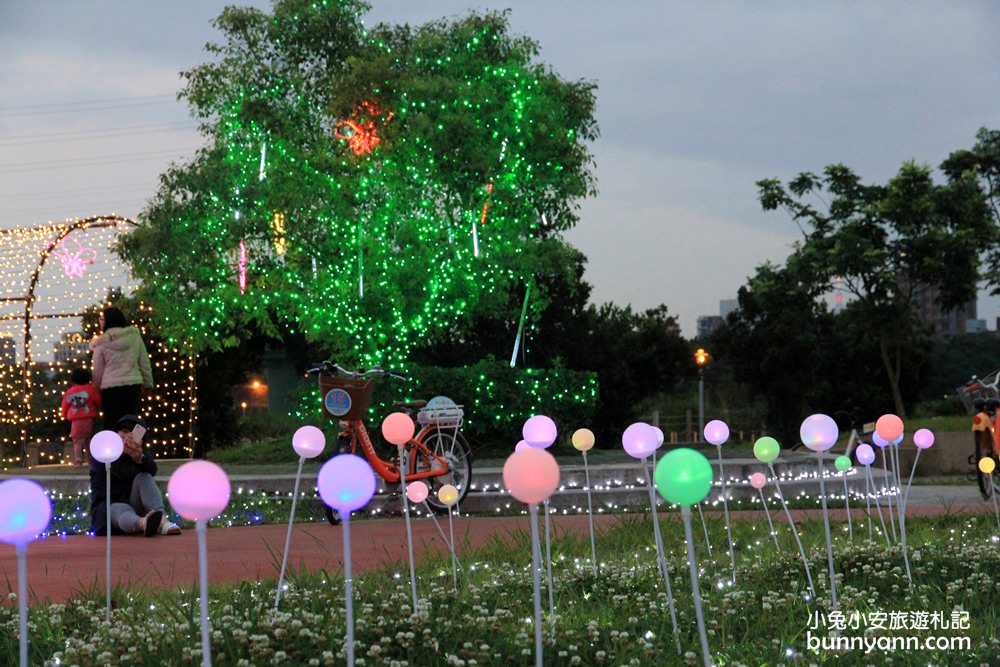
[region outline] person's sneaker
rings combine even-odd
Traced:
[[[181,530],[180,526],[175,523],[171,521],[167,520],[160,524],[160,533],[163,535],[177,535],[181,534]]]
[[[163,514],[163,510],[151,510],[147,515],[140,520],[140,524],[142,528],[145,537],[152,537],[156,535],[159,529]]]

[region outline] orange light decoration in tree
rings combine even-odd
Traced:
[[[479,222],[480,225],[484,225],[486,221],[491,198],[494,187],[494,183],[492,177],[486,188],[486,198],[484,202]],[[479,258],[479,247],[478,232],[475,220],[473,220],[472,230],[473,240],[473,249],[475,257]],[[499,161],[502,166],[504,158],[506,150],[507,141],[504,139],[501,146]]]
[[[486,222],[489,204],[489,198],[492,194],[494,185],[492,181],[486,186],[486,194],[487,198],[484,202],[481,214],[480,220],[480,224],[484,224]]]
[[[378,134],[378,128],[375,123],[380,117],[381,113],[373,103],[366,101],[358,105],[353,118],[338,122],[334,129],[334,136],[347,141],[352,151],[359,156],[371,153],[381,140]],[[393,115],[391,111],[384,121],[387,122],[392,119]]]

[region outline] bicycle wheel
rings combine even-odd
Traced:
[[[980,469],[978,464],[980,459],[987,457],[993,458],[992,435],[989,431],[985,430],[974,432],[975,438],[975,462],[978,487],[984,500],[989,500],[992,496],[994,492],[993,479],[995,473],[991,474],[983,473]]]
[[[438,476],[422,478],[428,486],[430,492],[425,502],[437,513],[448,513],[448,506],[438,500],[437,492],[444,484],[452,484],[457,488],[459,493],[457,504],[461,505],[468,491],[471,478],[471,450],[463,435],[455,429],[438,429],[431,432],[423,439],[423,443],[430,452],[448,462],[449,472]],[[439,462],[418,449],[411,449],[409,453],[411,458],[410,465],[411,474],[428,470],[440,466]]]

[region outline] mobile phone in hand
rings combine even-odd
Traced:
[[[146,432],[146,428],[139,424],[135,424],[134,428],[132,429],[131,433],[134,439],[137,443],[141,443],[144,436]]]

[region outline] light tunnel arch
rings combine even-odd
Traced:
[[[88,308],[105,302],[110,288],[121,288],[126,295],[136,287],[126,266],[112,253],[113,242],[139,225],[134,219],[116,215],[101,215],[35,227],[0,230],[0,394],[0,444],[3,468],[18,464],[58,462],[55,454],[67,441],[55,401],[68,386],[69,362],[90,367],[81,319]],[[158,397],[143,406],[150,409],[152,446],[158,456],[190,456],[194,448],[194,358],[163,346],[148,346],[156,377],[170,379],[161,386],[157,378]],[[53,359],[47,359],[45,344],[54,346]]]

